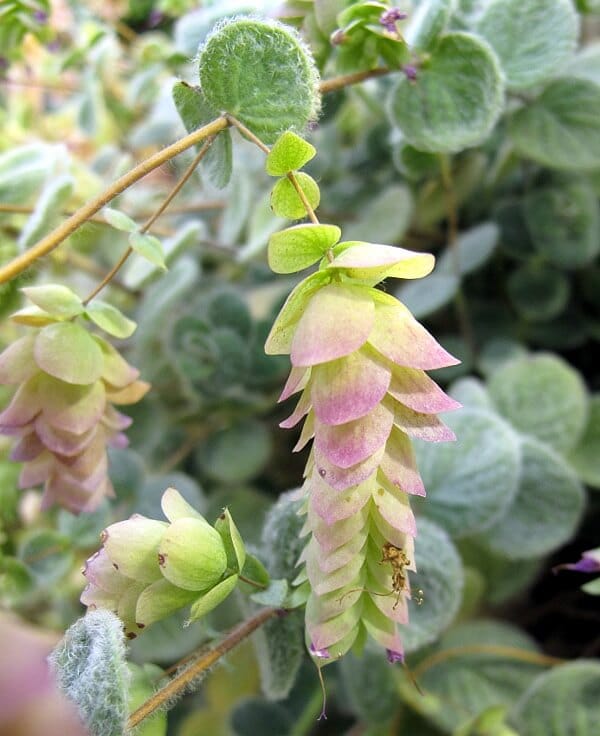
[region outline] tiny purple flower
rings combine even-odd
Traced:
[[[153,28],[160,24],[164,19],[164,14],[160,11],[156,9],[153,9],[148,17],[148,27]]]
[[[386,651],[388,662],[392,664],[399,662],[404,663],[404,656],[402,652],[396,651],[388,649]]]
[[[40,24],[44,24],[48,21],[48,17],[47,13],[42,10],[38,10],[34,12],[33,17],[36,22]]]
[[[386,28],[387,31],[394,34],[397,33],[396,23],[399,21],[407,18],[408,14],[402,11],[398,8],[394,7],[382,13],[379,19],[379,23]]]
[[[0,73],[5,70],[9,68],[9,62],[7,58],[3,56],[0,55]]]
[[[554,572],[560,569],[565,569],[585,573],[593,573],[600,572],[600,548],[583,552],[579,562],[559,565],[554,568]]]
[[[408,64],[402,67],[402,70],[408,80],[412,82],[416,81],[417,77],[417,70],[416,66]]]
[[[313,643],[310,644],[309,650],[315,657],[325,659],[330,659],[330,654],[327,648],[317,649]]]

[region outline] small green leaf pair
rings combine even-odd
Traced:
[[[121,211],[110,208],[105,208],[103,212],[107,222],[115,228],[121,231],[129,233],[129,244],[133,251],[155,265],[165,270],[166,267],[162,245],[159,239],[151,235],[140,231],[134,220]]]
[[[306,173],[297,171],[315,156],[316,150],[312,145],[291,131],[287,131],[278,138],[266,159],[265,170],[269,175],[281,177],[272,190],[271,199],[271,206],[274,212],[278,216],[294,220],[304,218],[308,214],[306,204],[313,210],[317,208],[320,202],[320,191],[318,185],[314,179]]]
[[[96,300],[85,306],[81,299],[71,290],[65,286],[54,284],[22,288],[24,295],[34,304],[15,313],[12,317],[13,321],[30,326],[42,326],[73,319],[79,316],[85,317],[109,334],[116,338],[123,339],[130,337],[136,329],[136,323],[126,317],[117,309],[113,306],[100,300]],[[68,334],[71,339],[80,331],[75,323],[65,324],[57,329],[57,334]],[[79,337],[80,341],[91,339],[86,332],[84,337]],[[71,343],[71,350],[75,349]]]

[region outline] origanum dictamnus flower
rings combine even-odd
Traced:
[[[78,317],[88,318],[112,334],[121,337],[130,335],[136,326],[113,308],[100,302],[84,307],[75,294],[60,285],[23,289],[35,306],[16,313],[12,319],[30,327],[29,333],[7,347],[0,356],[0,383],[17,386],[12,400],[0,415],[0,433],[17,438],[10,458],[23,464],[19,484],[22,489],[44,484],[43,509],[56,503],[76,513],[95,509],[104,497],[114,493],[108,474],[107,446],[122,447],[128,445],[124,432],[132,420],[117,410],[116,406],[136,403],[146,392],[150,385],[138,379],[139,371],[130,366],[106,340],[89,332]]]
[[[308,588],[306,627],[309,650],[324,663],[363,643],[368,634],[386,649],[391,662],[402,660],[403,649],[396,625],[408,622],[407,606],[410,590],[407,571],[416,569],[413,548],[416,527],[409,503],[410,495],[425,495],[410,438],[435,442],[453,440],[455,434],[437,418],[437,413],[459,407],[424,372],[458,363],[395,297],[373,287],[385,278],[421,278],[433,270],[434,256],[389,246],[358,242],[339,242],[340,230],[332,225],[302,224],[273,235],[269,245],[269,262],[275,271],[286,273],[308,266],[323,255],[319,270],[299,284],[288,298],[266,342],[267,354],[290,354],[292,369],[280,400],[302,391],[295,411],[281,426],[291,427],[306,418],[296,450],[314,440],[305,473],[304,493],[308,541],[301,558],[304,567],[297,581]]]
[[[229,513],[226,509],[212,527],[174,488],[168,488],[163,495],[161,505],[168,522],[151,519],[135,514],[130,519],[110,525],[102,534],[102,548],[87,560],[83,573],[88,582],[80,601],[90,608],[103,608],[116,612],[123,622],[128,638],[134,638],[140,630],[191,603],[190,622],[200,618],[222,602],[235,588],[246,559],[245,547]]]

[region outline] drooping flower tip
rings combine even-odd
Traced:
[[[329,659],[331,655],[327,648],[322,648],[320,649],[315,646],[314,643],[311,643],[309,649],[311,654],[316,657],[322,659]]]
[[[393,7],[383,12],[379,19],[379,23],[386,28],[387,31],[391,33],[396,33],[397,31],[396,23],[407,18],[408,14],[397,7]]]
[[[600,572],[600,547],[595,549],[583,552],[581,558],[578,562],[574,563],[561,564],[553,568],[553,571],[556,572],[561,569],[565,569],[585,573],[595,573]]]
[[[395,664],[399,662],[402,663],[404,662],[404,655],[402,652],[389,649],[386,650],[387,659],[390,664]]]
[[[406,77],[409,81],[413,82],[417,80],[417,67],[411,64],[407,64],[402,67],[402,71]]]

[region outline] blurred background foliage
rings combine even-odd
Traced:
[[[598,599],[581,592],[579,576],[550,570],[598,545],[600,469],[600,377],[595,350],[600,339],[600,8],[595,0],[549,3],[538,0],[426,0],[399,3],[410,17],[400,27],[413,50],[389,41],[378,20],[387,3],[321,0],[194,2],[189,0],[11,1],[0,4],[0,261],[10,260],[133,164],[186,132],[170,95],[176,79],[197,83],[192,58],[217,19],[249,11],[275,15],[301,29],[324,78],[388,65],[416,67],[416,86],[406,69],[325,95],[322,117],[307,136],[319,152],[306,169],[320,184],[322,218],[342,226],[345,239],[365,239],[435,252],[438,266],[419,282],[386,284],[463,363],[434,376],[466,407],[447,419],[459,437],[457,444],[416,448],[428,496],[416,505],[420,520],[414,588],[424,592],[404,636],[422,695],[374,649],[326,669],[329,720],[316,723],[321,704],[318,681],[303,652],[301,615],[274,621],[234,653],[168,715],[168,733],[184,736],[201,733],[246,735],[367,734],[539,735],[548,733],[553,704],[563,703],[553,733],[566,736],[576,721],[591,736],[599,718]],[[15,490],[19,468],[7,459],[8,445],[2,440],[0,467],[0,604],[39,626],[63,631],[80,615],[81,563],[97,546],[99,531],[134,512],[158,517],[161,492],[170,484],[210,519],[228,504],[247,543],[275,576],[293,579],[299,527],[292,502],[278,496],[300,484],[304,458],[290,454],[296,438],[276,427],[288,407],[276,403],[289,366],[286,358],[264,356],[263,343],[275,314],[296,281],[270,274],[265,254],[268,237],[285,223],[272,215],[262,153],[234,135],[233,177],[222,190],[200,168],[151,232],[161,240],[169,269],[166,274],[135,255],[110,286],[107,299],[139,321],[138,331],[120,348],[154,388],[132,411],[131,448],[111,454],[111,474],[118,496],[90,515],[39,511],[39,492]],[[116,261],[128,242],[99,216],[93,218],[48,258],[0,289],[2,318],[21,305],[19,287],[32,282],[60,282],[85,295]],[[239,597],[187,629],[177,614],[133,642],[137,692],[149,692],[168,666],[251,611]],[[489,101],[490,120],[479,119],[464,101],[470,121],[455,118],[466,88],[481,86],[486,96],[495,82],[444,63],[443,34],[465,31],[484,41],[483,61],[499,58],[498,99]],[[138,222],[145,221],[193,158],[189,151],[121,195],[112,204]],[[452,88],[444,120],[431,128],[412,99],[422,74],[432,96]],[[18,328],[6,321],[0,334],[3,346],[17,338]],[[164,717],[142,732],[153,736],[167,732]],[[580,25],[578,50],[570,47],[570,26]],[[576,662],[568,664],[526,656],[529,651]],[[539,45],[528,53],[526,38],[533,33]],[[510,22],[521,12],[520,35]]]

